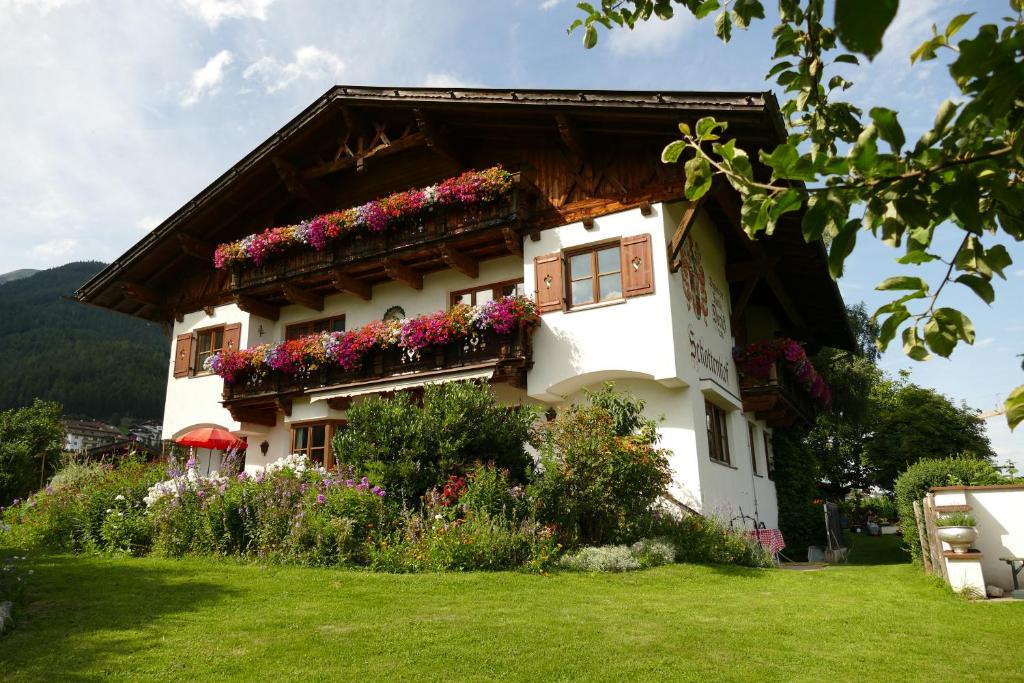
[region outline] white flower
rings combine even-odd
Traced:
[[[123,501],[125,500],[125,496],[121,494],[118,494],[115,498],[116,501]]]

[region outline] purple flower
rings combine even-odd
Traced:
[[[20,498],[16,498],[12,501],[12,505],[15,506],[19,505],[21,501],[21,499]]]
[[[204,490],[200,489],[197,493],[197,495],[200,499],[204,499],[206,497],[206,493]]]
[[[322,494],[318,494],[316,500],[318,504],[324,504],[326,500],[326,497]]]
[[[349,479],[345,482],[348,488],[353,488],[355,484],[353,479]]]
[[[195,469],[197,465],[196,457],[190,456],[186,464],[186,469]]]
[[[383,497],[385,495],[385,491],[379,486],[374,486],[371,492],[379,497]]]
[[[240,482],[244,482],[248,479],[248,475],[243,471],[237,475],[237,481]]]

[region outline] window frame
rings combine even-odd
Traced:
[[[459,303],[458,299],[465,295],[471,295],[471,302],[467,305],[477,305],[476,299],[476,295],[480,292],[491,290],[492,300],[496,299],[503,295],[498,293],[500,289],[518,285],[522,286],[523,292],[525,295],[525,283],[524,278],[501,281],[484,285],[452,291],[449,296],[449,308],[452,308]]]
[[[622,240],[620,238],[613,241],[598,242],[562,250],[564,276],[563,281],[564,297],[566,310],[570,311],[592,306],[625,300],[622,265]],[[584,303],[573,303],[573,291],[572,258],[588,253],[590,254],[591,269],[589,277],[578,278],[579,280],[590,279],[592,300]],[[600,298],[600,277],[616,274],[620,277],[619,296],[605,299]],[[598,264],[598,253],[607,250],[618,249],[618,267],[616,271],[600,272]]]
[[[343,332],[346,328],[346,317],[344,313],[338,315],[293,323],[285,325],[285,334],[284,338],[286,341],[296,339],[323,331],[333,332],[333,322],[340,320],[342,323]],[[294,329],[309,327],[312,331],[296,336],[291,336]]]
[[[723,409],[705,397],[705,411],[709,458],[714,462],[727,466],[732,467],[730,455],[728,428],[728,413]]]
[[[314,462],[310,454],[313,449],[311,437],[307,436],[307,445],[303,450],[296,447],[296,436],[299,429],[312,429],[318,427],[324,427],[324,458],[320,464],[326,469],[331,470],[336,466],[331,444],[334,435],[348,423],[344,420],[330,419],[326,420],[308,420],[289,424],[290,454],[301,453]]]
[[[760,477],[764,476],[759,471],[758,466],[757,449],[755,436],[756,430],[756,425],[752,422],[748,420],[748,440],[750,449],[751,457],[752,472],[754,476]]]
[[[205,335],[210,335],[211,339],[211,345],[210,350],[206,355],[207,358],[217,353],[223,351],[225,333],[227,326],[226,324],[221,324],[198,329],[193,331],[192,351],[189,366],[192,372],[192,376],[208,375],[213,373],[211,371],[204,368],[201,358],[200,341]],[[213,343],[213,335],[219,331],[220,335],[220,346],[216,347]]]
[[[767,431],[763,431],[762,434],[765,450],[766,468],[766,476],[770,481],[774,481],[775,476],[774,455],[771,440]]]

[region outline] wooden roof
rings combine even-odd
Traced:
[[[756,160],[756,149],[773,147],[786,136],[773,94],[752,92],[684,92],[397,88],[334,86],[77,291],[78,301],[153,320],[169,320],[166,298],[186,281],[208,293],[211,303],[222,302],[215,295],[228,289],[227,274],[213,269],[210,257],[213,246],[269,227],[294,222],[326,210],[353,206],[394,191],[435,182],[469,168],[501,163],[512,170],[534,167],[552,200],[544,228],[597,210],[606,212],[630,205],[627,198],[597,200],[612,193],[641,196],[647,185],[678,189],[682,170],[657,163],[661,146],[678,136],[678,123],[710,115],[729,121],[729,132]],[[820,343],[849,349],[853,344],[838,289],[826,272],[822,244],[790,243],[788,229],[772,238],[793,262],[789,269],[797,304],[815,321]],[[593,187],[554,176],[607,175],[600,170],[632,156],[652,166],[612,179],[622,192],[595,179]]]

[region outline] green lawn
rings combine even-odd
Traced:
[[[35,558],[27,620],[0,641],[0,681],[123,678],[190,680],[327,680],[375,678],[393,680],[571,680],[1021,680],[1024,603],[974,604],[958,599],[907,564],[854,564],[807,572],[682,565],[623,575],[485,573],[393,576],[341,570],[269,567],[217,561],[45,556]],[[856,538],[851,562],[895,562],[893,539]]]

